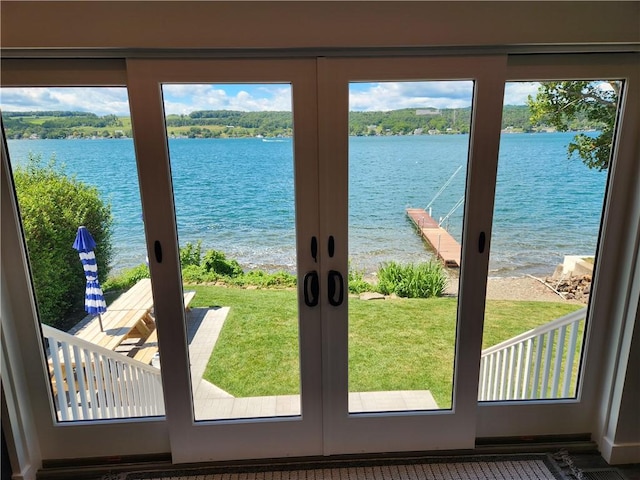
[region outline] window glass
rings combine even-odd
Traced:
[[[199,306],[188,311],[187,321],[193,405],[196,420],[211,420],[301,415],[298,316],[296,285],[296,251],[292,95],[291,84],[168,84],[163,86],[164,103],[185,295],[195,294],[194,304]]]
[[[468,157],[473,81],[406,81],[406,82],[350,83],[349,165],[349,409],[351,413],[390,411],[451,409],[457,322],[457,302],[466,172]]]
[[[508,83],[506,88],[495,202],[482,357],[479,400],[488,401],[575,398],[578,393],[579,372],[586,329],[585,321],[590,300],[594,268],[597,263],[597,251],[621,82],[595,80],[534,83],[518,82]]]

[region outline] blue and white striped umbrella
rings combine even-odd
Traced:
[[[98,280],[97,265],[94,251],[96,244],[92,236],[85,226],[79,226],[77,234],[73,247],[79,252],[79,256],[82,263],[86,279],[85,302],[85,310],[90,314],[98,314],[101,331],[103,330],[102,321],[100,314],[107,311],[106,304],[102,290]]]

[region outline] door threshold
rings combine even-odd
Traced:
[[[99,479],[103,476],[144,470],[183,471],[191,468],[260,467],[271,467],[299,465],[301,469],[313,466],[327,468],[335,467],[348,463],[396,461],[403,459],[414,461],[422,459],[449,457],[460,458],[476,455],[503,455],[552,453],[565,449],[568,453],[594,454],[599,455],[596,445],[590,439],[590,434],[578,435],[503,437],[495,438],[477,439],[475,449],[459,450],[392,452],[322,456],[240,460],[200,463],[172,464],[170,454],[137,455],[113,457],[98,457],[82,459],[47,460],[37,476],[37,480],[80,479]]]

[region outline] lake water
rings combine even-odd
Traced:
[[[238,260],[245,268],[295,270],[292,140],[268,141],[251,138],[241,139],[169,139],[180,245],[202,239],[204,249],[215,248]],[[504,134],[501,140],[490,268],[491,276],[548,275],[565,255],[595,253],[607,174],[587,169],[579,160],[566,158],[566,145],[574,134],[556,133],[552,134]],[[350,139],[349,248],[351,264],[370,273],[383,261],[417,262],[430,259],[430,255],[405,215],[405,207],[425,207],[460,165],[465,165],[469,138],[465,135],[425,136],[403,137],[354,137]],[[131,139],[114,140],[8,140],[9,150],[13,165],[23,163],[30,153],[41,155],[46,162],[53,154],[67,172],[96,187],[111,204],[114,220],[114,272],[145,261],[144,235],[133,144]],[[464,193],[465,172],[464,167],[432,206],[434,218],[445,217]],[[454,237],[460,240],[463,208],[453,211],[446,223]]]

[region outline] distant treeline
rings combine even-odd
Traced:
[[[249,112],[221,110],[217,111],[196,111],[186,115],[168,115],[166,121],[168,134],[173,137],[188,137],[193,138],[262,136],[266,137],[291,136],[293,131],[293,120],[291,112],[278,111],[260,112]],[[45,112],[2,112],[7,138],[57,138],[114,137],[131,136],[130,118],[113,115],[99,116],[93,113],[79,112],[49,111]],[[445,134],[468,133],[470,128],[471,107],[455,109],[437,109],[431,108],[368,112],[349,112],[349,134],[355,136],[378,135]],[[530,132],[546,128],[545,123],[531,124],[529,107],[508,105],[503,108],[502,128],[512,131]],[[583,116],[579,116],[569,125],[572,130],[599,129],[600,125],[590,123]]]
[[[71,137],[101,136],[106,137],[114,137],[125,136],[122,119],[115,115],[99,116],[93,113],[81,112],[47,111],[43,112],[3,112],[2,116],[6,134],[8,138],[29,138],[33,137],[55,139]]]
[[[170,135],[175,136],[202,137],[237,137],[261,135],[265,137],[286,136],[291,136],[293,131],[293,122],[292,113],[284,111],[250,112],[221,110],[217,111],[196,111],[186,115],[167,115],[166,124]],[[175,127],[188,127],[187,129]]]

